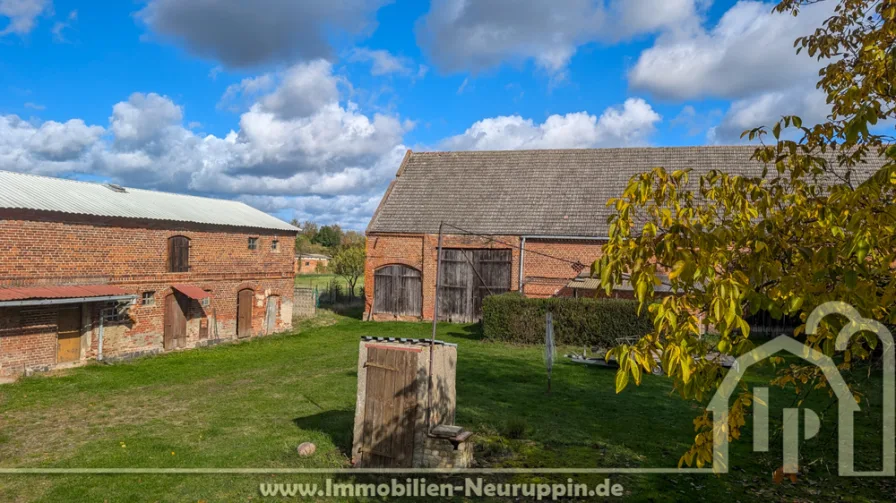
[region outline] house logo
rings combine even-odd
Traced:
[[[820,352],[787,336],[782,335],[738,358],[724,379],[708,408],[713,413],[713,458],[712,471],[716,473],[728,473],[728,458],[728,403],[731,395],[747,370],[753,365],[779,352],[786,351],[819,367],[836,395],[838,406],[838,473],[842,476],[896,476],[896,400],[895,389],[896,367],[892,334],[879,322],[861,317],[853,307],[841,302],[828,302],[816,308],[807,319],[806,334],[815,334],[822,319],[831,315],[839,315],[849,320],[836,337],[835,348],[839,351],[845,350],[851,337],[861,332],[871,332],[879,338],[883,350],[882,467],[881,471],[856,471],[854,465],[854,415],[860,408],[832,359]],[[783,473],[797,474],[799,454],[799,417],[803,416],[805,441],[819,433],[820,423],[818,415],[810,409],[785,408],[783,412]],[[754,451],[768,452],[768,388],[754,388],[754,428],[753,435]]]

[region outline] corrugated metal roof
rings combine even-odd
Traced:
[[[0,171],[0,208],[33,210],[97,216],[169,221],[291,231],[299,231],[295,227],[275,217],[237,201],[210,198],[123,187],[124,191],[114,190],[107,185],[4,171]]]
[[[477,233],[503,235],[551,235],[601,237],[608,234],[607,218],[615,211],[606,205],[608,199],[621,196],[631,176],[662,166],[669,170],[693,168],[692,186],[696,186],[698,176],[714,169],[747,176],[762,176],[763,164],[749,159],[756,148],[752,146],[705,146],[507,151],[409,152],[368,227],[369,232],[398,233],[437,233],[441,221]],[[882,166],[885,159],[868,156],[867,163],[856,166],[853,180],[864,180]],[[459,233],[447,227],[447,233]]]
[[[127,292],[118,287],[106,285],[86,285],[84,286],[60,286],[38,287],[6,288],[0,288],[0,301],[38,299],[84,298],[95,297],[103,297],[121,295],[127,295]]]

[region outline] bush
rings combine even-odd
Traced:
[[[503,426],[502,431],[503,436],[509,439],[522,439],[525,435],[529,425],[525,419],[515,417],[507,420]]]
[[[483,333],[486,339],[525,344],[543,344],[545,336],[545,316],[548,311],[552,311],[555,343],[567,345],[612,347],[618,344],[618,339],[625,337],[640,337],[652,331],[652,323],[646,312],[638,316],[638,302],[632,300],[616,299],[526,298],[516,292],[486,297],[483,301],[482,313]]]

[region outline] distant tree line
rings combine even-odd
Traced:
[[[300,223],[294,218],[292,224],[303,230],[296,236],[295,249],[297,255],[312,254],[323,254],[333,257],[327,270],[345,278],[349,286],[351,296],[354,297],[356,285],[364,273],[366,257],[366,237],[361,233],[353,230],[343,231],[338,224],[326,225],[321,226],[314,222],[308,221]]]
[[[363,249],[366,243],[366,239],[363,233],[351,230],[345,231],[337,224],[327,225],[319,225],[312,221],[299,222],[294,218],[291,223],[303,230],[296,236],[295,247],[296,255],[309,254],[321,254],[334,256],[343,248],[358,246]]]

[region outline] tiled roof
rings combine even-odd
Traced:
[[[706,146],[702,147],[683,147],[451,152],[409,152],[368,227],[369,232],[398,233],[437,233],[441,221],[475,232],[487,234],[601,237],[607,235],[607,219],[612,210],[605,205],[608,199],[621,195],[631,176],[661,166],[670,170],[693,168],[692,181],[699,174],[715,169],[745,175],[762,176],[762,164],[750,160],[754,146]],[[866,177],[882,164],[870,162],[858,168],[858,177]]]
[[[111,217],[170,221],[289,231],[299,231],[294,226],[238,201],[218,199],[122,187],[4,171],[0,171],[0,209],[21,209]]]

